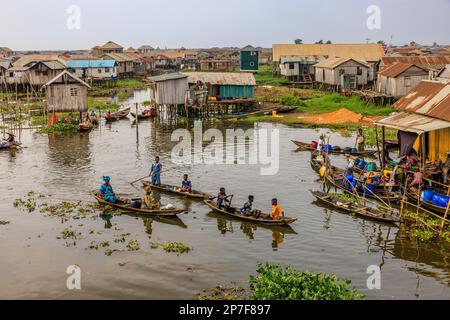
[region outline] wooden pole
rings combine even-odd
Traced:
[[[385,128],[386,127],[382,126],[382,161],[381,170],[383,170],[385,166],[385,162],[386,156],[385,152],[386,152],[385,132]]]

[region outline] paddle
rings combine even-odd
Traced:
[[[143,177],[136,180],[132,182],[129,183],[132,185],[137,182],[149,177],[151,176],[149,175],[147,175]]]

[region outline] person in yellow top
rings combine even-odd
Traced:
[[[141,209],[158,210],[159,210],[161,206],[160,202],[156,200],[152,197],[152,193],[151,188],[147,186],[147,187],[144,188],[145,192],[142,202]]]
[[[284,219],[284,211],[278,203],[278,201],[275,197],[273,200],[272,198],[272,210],[270,216],[272,220],[279,220],[280,218],[280,214]]]

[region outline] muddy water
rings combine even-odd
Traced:
[[[311,170],[308,152],[295,152],[291,139],[311,140],[317,138],[319,132],[273,125],[280,130],[280,169],[275,176],[261,176],[259,165],[176,165],[171,162],[171,151],[176,142],[171,142],[170,135],[177,128],[192,128],[192,124],[163,121],[142,121],[136,129],[131,120],[123,120],[97,129],[88,134],[76,134],[68,136],[50,136],[29,132],[23,132],[22,141],[27,148],[14,153],[4,152],[0,154],[1,189],[0,220],[11,221],[8,225],[0,226],[0,298],[101,298],[176,299],[193,298],[204,289],[236,281],[243,284],[254,271],[258,262],[293,264],[298,270],[332,273],[351,279],[355,287],[372,299],[401,299],[450,298],[450,245],[443,243],[423,245],[409,239],[402,229],[346,215],[317,205],[307,190],[322,187],[316,173]],[[38,212],[28,213],[13,207],[13,200],[33,191],[53,196],[48,202],[66,199],[91,201],[89,192],[99,187],[102,175],[109,174],[116,192],[138,196],[141,192],[128,183],[146,174],[154,155],[160,155],[166,172],[161,179],[165,182],[178,184],[183,173],[189,174],[196,189],[214,192],[221,186],[225,186],[236,204],[243,203],[250,192],[255,196],[257,208],[270,209],[269,200],[276,195],[287,213],[299,219],[292,226],[292,230],[264,228],[214,214],[202,203],[161,194],[161,201],[189,209],[188,214],[182,214],[178,220],[146,219],[125,215],[115,216],[110,220],[89,218],[64,222],[58,218],[45,216]],[[177,256],[160,249],[151,249],[151,242],[181,241],[192,248],[191,252]],[[66,267],[76,264],[81,267],[83,289],[72,291],[66,289]],[[366,270],[369,265],[381,266],[381,290],[368,290],[366,286]],[[114,235],[131,233],[127,240],[135,239],[141,244],[138,252],[127,251],[125,244],[114,244]],[[93,250],[88,248],[91,241],[106,241],[121,251],[106,256],[103,249]],[[56,238],[69,226],[83,235],[75,243]],[[350,145],[354,140],[333,136],[333,144]],[[230,126],[204,122],[204,129],[213,127],[223,131]],[[343,164],[343,159],[334,157],[336,163]]]

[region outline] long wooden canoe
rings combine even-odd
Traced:
[[[365,197],[386,202],[387,203],[391,202],[393,203],[397,202],[401,200],[401,195],[397,193],[391,192],[384,188],[383,189],[379,188],[375,188],[374,192],[367,190],[366,195],[363,190],[359,190],[358,186],[365,185],[360,183],[359,183],[355,191],[351,190],[347,185],[346,178],[342,172],[333,172],[330,174],[326,174],[325,177],[327,183],[335,187],[340,189],[349,194],[353,194],[357,193],[361,197]],[[363,187],[364,191],[366,189]]]
[[[424,207],[424,208],[441,215],[445,215],[446,211],[446,207],[442,207],[434,204],[432,202],[421,199],[420,198],[420,194],[417,194],[417,189],[413,188],[408,188],[405,193],[408,198],[416,205],[419,203],[419,205]],[[450,209],[448,213],[450,214]]]
[[[157,117],[157,114],[138,114],[137,117],[135,112],[130,112],[131,115],[135,118],[140,119],[138,120],[144,119],[148,119]]]
[[[78,127],[78,131],[81,132],[88,132],[92,130],[93,129],[93,125],[92,124],[88,125],[79,124]]]
[[[321,201],[332,207],[354,214],[381,221],[386,222],[400,222],[400,218],[396,215],[393,215],[392,212],[387,212],[374,208],[365,206],[360,204],[356,204],[349,201],[344,200],[334,195],[314,190],[309,190],[316,199]]]
[[[93,195],[99,203],[104,205],[108,205],[117,208],[134,213],[135,214],[153,216],[175,216],[178,214],[187,211],[184,209],[167,209],[155,210],[141,209],[132,207],[129,203],[112,203],[104,200],[97,194]]]
[[[142,181],[142,185],[150,187],[153,189],[159,190],[165,192],[176,194],[184,197],[193,198],[201,200],[211,199],[214,197],[212,194],[198,191],[194,190],[190,193],[186,192],[182,192],[178,190],[180,188],[172,185],[162,184],[158,186],[151,184],[150,182]]]
[[[325,152],[331,154],[345,155],[366,156],[374,156],[377,151],[375,150],[367,150],[359,152],[354,152],[341,150],[339,151],[334,150],[325,151]],[[294,140],[290,140],[298,147],[298,150],[305,151],[313,151],[316,149],[311,148],[310,144],[299,141]]]
[[[279,220],[273,220],[269,218],[267,214],[263,214],[258,218],[251,216],[246,216],[240,213],[239,209],[233,208],[235,212],[229,212],[225,210],[219,209],[215,203],[211,200],[204,200],[205,204],[209,207],[214,211],[223,214],[234,217],[244,220],[268,225],[277,225],[281,226],[284,225],[288,225],[292,223],[298,219],[296,218],[292,218],[288,217],[282,218]]]
[[[110,122],[115,121],[126,118],[130,112],[130,108],[127,108],[120,110],[116,112],[112,113],[111,114],[112,117],[110,118],[105,116],[106,121]]]

